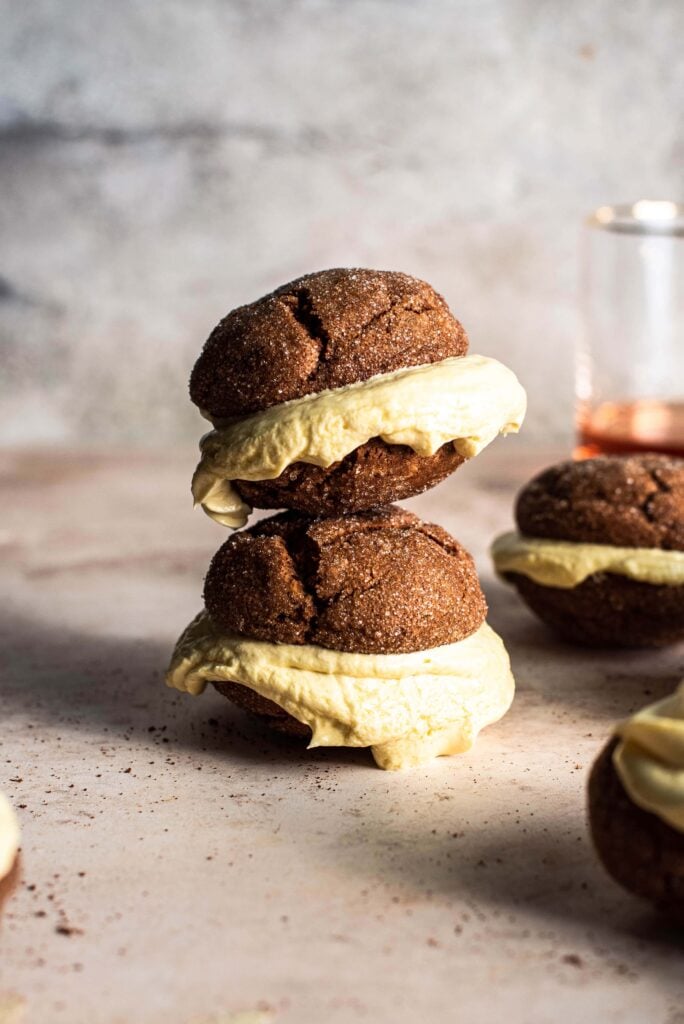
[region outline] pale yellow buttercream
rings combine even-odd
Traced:
[[[0,792],[0,879],[4,878],[10,871],[15,861],[20,841],[20,829],[15,813],[6,797]]]
[[[573,588],[595,573],[606,572],[657,585],[684,586],[684,552],[666,550],[655,548],[634,548],[543,539],[527,537],[516,532],[509,532],[497,538],[491,548],[491,554],[496,570],[500,575],[509,572],[520,573],[545,586],[568,589]]]
[[[675,829],[684,833],[684,680],[673,695],[646,708],[620,724],[617,730],[620,740],[613,753],[613,762],[621,782],[633,802],[643,809],[655,814]]]
[[[503,642],[486,623],[464,641],[410,654],[373,655],[334,651],[315,646],[274,644],[217,631],[203,612],[185,629],[176,646],[166,678],[168,685],[195,695],[201,693],[210,681],[230,680],[244,684],[279,706],[312,729],[311,747],[324,746],[370,747],[377,764],[384,769],[398,769],[424,763],[437,756],[467,751],[482,728],[503,716],[513,699],[514,681]]]
[[[498,361],[474,354],[383,374],[342,388],[321,392],[278,405],[210,431],[201,441],[201,459],[192,478],[193,499],[216,521],[232,528],[244,526],[250,511],[230,482],[234,480],[269,480],[278,477],[290,464],[301,462],[327,467],[345,458],[349,453],[376,436],[390,444],[407,445],[419,454],[428,457],[450,441],[466,459],[476,455],[498,435],[518,431],[526,410],[526,394],[513,373]]]

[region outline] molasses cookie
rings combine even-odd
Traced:
[[[220,629],[275,643],[306,644],[351,652],[382,654],[410,652],[456,642],[473,633],[485,619],[486,605],[471,555],[441,527],[425,523],[407,510],[391,507],[347,516],[311,518],[295,513],[282,513],[230,537],[213,557],[204,587],[205,608]]]
[[[213,558],[205,583],[205,611],[190,624],[176,646],[167,677],[169,685],[196,695],[211,681],[225,695],[280,729],[311,737],[311,746],[369,746],[381,767],[398,768],[425,762],[435,756],[469,749],[481,728],[503,716],[511,701],[514,685],[504,644],[485,622],[486,606],[471,557],[446,531],[396,507],[352,515],[316,519],[293,513],[280,514],[230,538]]]
[[[615,736],[601,752],[592,769],[588,793],[591,834],[598,854],[608,872],[625,888],[650,901],[674,921],[684,925],[684,683],[673,696],[642,711],[619,726]]]
[[[427,283],[402,273],[359,269],[332,269],[304,275],[252,303],[233,310],[215,327],[194,367],[190,381],[190,399],[213,421],[242,417],[313,393],[337,388],[406,367],[435,362],[468,353],[468,340],[464,328],[451,314],[443,298]]]
[[[385,505],[416,495],[436,485],[457,469],[465,460],[450,441],[430,456],[420,456],[408,445],[387,444],[378,438],[374,438],[352,451],[341,460],[326,467],[300,462],[291,465],[273,480],[257,481],[240,480],[234,482],[235,491],[247,506],[265,508],[293,508],[311,515],[333,515]]]
[[[684,639],[684,461],[664,456],[638,455],[623,457],[604,457],[578,462],[564,462],[546,470],[525,486],[518,497],[515,511],[518,532],[503,535],[494,542],[492,555],[497,571],[517,588],[525,602],[543,621],[570,640],[590,646],[662,646]]]
[[[230,527],[244,526],[251,507],[290,508],[312,514],[360,511],[419,493],[437,483],[499,435],[518,430],[525,414],[525,394],[513,373],[495,360],[469,354],[465,331],[430,285],[402,273],[339,269],[307,275],[228,315],[212,333],[191,374],[190,396],[216,428],[201,440],[201,459],[193,479],[193,496],[211,517]]]

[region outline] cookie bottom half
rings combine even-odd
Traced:
[[[568,588],[544,586],[519,573],[506,573],[506,579],[513,583],[528,606],[542,621],[564,637],[577,644],[593,647],[658,647],[672,644],[684,639],[684,586],[655,585],[608,573],[600,573],[589,577],[576,587]]]
[[[218,692],[242,710],[247,712],[267,727],[281,734],[300,739],[310,740],[312,733],[309,726],[299,721],[272,700],[267,699],[245,685],[230,681],[214,681],[213,685]]]
[[[414,496],[438,484],[465,462],[452,443],[445,444],[433,455],[420,456],[407,445],[388,444],[378,438],[373,438],[353,451],[342,460],[326,468],[302,462],[292,464],[275,479],[259,481],[236,480],[233,485],[242,499],[254,508],[298,510],[313,515],[337,515],[385,505]]]

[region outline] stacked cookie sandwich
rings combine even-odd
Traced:
[[[215,427],[201,441],[201,457],[192,481],[194,499],[214,521],[232,528],[244,527],[253,508],[289,510],[231,536],[213,558],[205,584],[205,608],[178,640],[167,676],[169,685],[196,695],[211,681],[220,692],[281,730],[310,737],[310,746],[369,746],[381,768],[400,768],[470,748],[479,730],[505,713],[513,696],[513,682],[504,645],[485,622],[486,606],[471,556],[446,532],[390,504],[433,487],[499,435],[519,430],[525,411],[525,393],[512,372],[495,360],[469,354],[466,333],[430,285],[400,273],[339,269],[308,275],[230,313],[211,334],[192,372],[190,397]]]

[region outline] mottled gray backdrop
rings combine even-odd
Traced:
[[[195,354],[214,322],[229,309],[305,271],[336,264],[400,269],[429,279],[446,297],[471,334],[473,350],[502,357],[517,370],[531,394],[528,438],[568,435],[572,403],[572,347],[576,329],[576,263],[581,217],[598,204],[644,196],[681,197],[684,4],[674,0],[145,0],[0,0],[1,93],[0,442],[107,442],[165,444],[195,439],[200,425],[186,398],[186,379]]]

